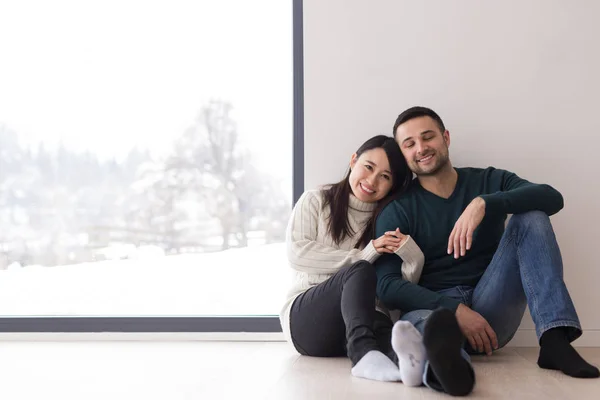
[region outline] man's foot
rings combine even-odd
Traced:
[[[398,367],[389,358],[379,351],[371,350],[363,356],[355,366],[351,370],[352,375],[356,377],[381,381],[400,381],[400,373]]]
[[[559,370],[570,376],[580,378],[596,378],[600,377],[600,371],[594,366],[586,362],[571,345],[569,341],[564,327],[557,327],[549,330],[543,333],[540,339],[541,350],[538,360],[538,366],[545,369]]]
[[[403,383],[408,386],[421,386],[423,379],[423,374],[425,362],[425,351],[422,336],[416,328],[409,321],[398,321],[393,325],[391,344],[398,357],[399,362],[400,376]]]
[[[460,329],[454,313],[447,309],[440,309],[433,312],[429,317],[425,325],[423,339],[430,366],[432,370],[445,392],[454,396],[464,396],[470,393],[473,389],[475,382],[474,372],[468,361],[462,357],[461,351],[464,338]]]

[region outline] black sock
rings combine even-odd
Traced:
[[[453,312],[447,309],[440,309],[433,312],[428,319],[424,329],[423,340],[430,366],[435,376],[446,393],[455,396],[464,396],[470,393],[473,389],[475,382],[475,377],[474,372],[470,364],[462,357],[461,352],[464,338],[458,324],[455,316]]]
[[[538,360],[539,367],[547,369],[559,370],[569,376],[583,378],[598,378],[600,375],[600,371],[594,366],[586,362],[571,345],[567,336],[566,327],[557,327],[549,330],[543,333],[540,339],[540,354]]]

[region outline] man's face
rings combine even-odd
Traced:
[[[409,120],[397,127],[395,139],[408,163],[409,168],[418,176],[429,176],[434,175],[440,171],[449,161],[449,153],[448,149],[450,141],[448,130],[441,132],[440,128],[433,119],[427,116],[423,116]]]

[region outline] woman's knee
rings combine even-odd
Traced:
[[[344,273],[346,281],[352,277],[356,277],[365,282],[376,284],[377,278],[373,264],[365,260],[362,260],[357,262],[346,268]]]
[[[374,268],[373,264],[368,261],[364,260],[359,260],[353,264],[348,267],[347,268],[351,270],[365,270],[369,271],[373,270],[374,272]]]

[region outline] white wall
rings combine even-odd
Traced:
[[[565,209],[552,218],[564,259],[566,280],[586,332],[577,344],[600,345],[600,253],[600,190],[597,158],[600,148],[600,120],[595,116],[600,105],[600,25],[596,22],[600,11],[600,1],[512,0],[507,1],[413,0],[304,0],[305,143],[305,188],[341,179],[351,154],[366,138],[379,133],[391,134],[393,122],[401,111],[413,105],[428,105],[440,114],[451,133],[451,158],[455,166],[494,166],[510,170],[531,181],[551,184],[565,196]],[[535,343],[532,320],[527,315],[517,339],[530,344]]]

